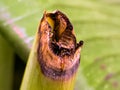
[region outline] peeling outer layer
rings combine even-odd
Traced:
[[[40,23],[40,25],[38,33],[39,42],[38,51],[38,59],[40,66],[41,71],[43,75],[51,79],[56,80],[69,80],[76,72],[78,68],[80,61],[80,54],[81,46],[83,45],[83,41],[81,41],[78,43],[76,43],[76,38],[74,34],[73,27],[66,15],[59,11],[56,11],[52,13],[47,13],[45,12],[42,19]]]

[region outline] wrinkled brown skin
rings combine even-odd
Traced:
[[[40,25],[38,33],[39,38],[38,55],[38,61],[40,65],[41,71],[43,74],[45,76],[51,79],[56,80],[69,80],[76,72],[80,63],[80,54],[81,46],[83,45],[83,41],[81,41],[78,43],[76,43],[76,38],[74,34],[73,27],[66,15],[59,11],[56,11],[52,13],[47,13],[45,12],[43,17],[40,23]],[[49,17],[55,22],[55,26],[53,30],[52,32],[52,27],[50,25],[47,20],[47,17]],[[62,30],[64,31],[59,31]]]

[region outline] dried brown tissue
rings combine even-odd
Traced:
[[[73,77],[77,70],[79,66],[80,62],[80,56],[81,48],[83,44],[83,41],[80,41],[78,44],[76,41],[76,36],[75,36],[73,27],[71,23],[65,14],[64,14],[60,11],[57,10],[52,13],[49,13],[45,12],[42,19],[41,20],[38,32],[39,44],[37,51],[38,60],[41,70],[42,74],[47,77],[54,80],[68,80],[72,77]]]

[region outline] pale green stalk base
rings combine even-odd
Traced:
[[[52,80],[44,76],[41,72],[39,64],[37,60],[37,46],[38,48],[37,36],[36,39],[33,45],[32,51],[31,51],[27,65],[24,76],[20,90],[73,90],[74,86],[74,79],[75,79],[74,77],[67,81],[58,81]]]

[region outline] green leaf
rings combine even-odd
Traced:
[[[0,34],[0,90],[12,90],[12,85],[13,79],[12,81],[13,77],[13,73],[14,67],[13,69],[14,63],[14,53],[10,46],[8,44],[1,36]]]
[[[120,8],[120,4],[119,0],[66,0],[62,1],[54,0],[56,1],[40,0],[1,0],[0,3],[0,19],[2,22],[1,27],[7,30],[8,25],[9,26],[11,31],[16,33],[16,36],[19,36],[20,42],[24,42],[23,46],[29,47],[31,47],[32,43],[32,41],[34,38],[35,33],[38,28],[40,18],[41,19],[42,15],[45,10],[50,11],[52,11],[58,9],[67,14],[67,15],[71,20],[73,24],[77,37],[78,40],[84,40],[84,45],[82,50],[81,61],[81,65],[79,71],[75,88],[75,90],[119,90],[120,88],[120,66],[119,68],[120,59],[119,61],[120,55],[120,47],[119,49],[120,41],[120,11],[119,13]],[[8,34],[6,32],[2,32],[1,29],[0,32],[4,37],[5,39],[9,41],[10,40],[4,36]],[[15,44],[13,47],[18,46],[22,46],[13,39],[12,43]],[[24,57],[24,53],[23,55],[23,60],[25,56],[27,57],[29,53],[26,52],[30,51],[28,49],[20,52],[27,53]],[[16,52],[21,56],[18,49],[17,51],[15,47]],[[23,49],[22,47],[19,49],[24,50],[25,47]]]

